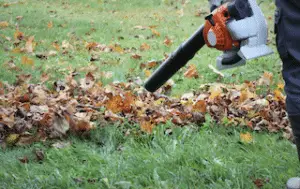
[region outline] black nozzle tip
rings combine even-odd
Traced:
[[[146,82],[144,86],[144,87],[147,91],[152,93],[156,91],[158,88],[157,88],[153,86],[150,86],[152,85]]]

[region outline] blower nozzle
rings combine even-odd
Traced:
[[[178,47],[178,49],[169,56],[159,67],[151,76],[146,82],[145,84],[145,88],[150,92],[154,92],[170,79],[178,70],[187,64],[189,60],[191,60],[200,49],[205,45],[205,41],[203,37],[203,35],[204,25],[202,25],[191,37]]]

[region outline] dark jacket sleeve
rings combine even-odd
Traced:
[[[300,0],[287,0],[285,1],[290,1],[296,6],[299,8],[300,8]]]
[[[277,34],[277,46],[280,56],[283,58],[289,55],[292,55],[299,63],[300,61],[300,6],[300,0],[276,0],[277,10],[275,17],[275,21]]]

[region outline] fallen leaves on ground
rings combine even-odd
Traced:
[[[30,75],[19,75],[15,85],[1,84],[0,103],[0,143],[8,145],[25,145],[37,141],[43,141],[53,138],[64,138],[71,132],[79,135],[88,133],[96,127],[96,122],[115,123],[120,123],[126,122],[139,124],[142,131],[149,133],[159,124],[169,121],[176,125],[181,126],[192,124],[202,124],[205,120],[205,115],[208,114],[217,124],[229,126],[245,126],[257,131],[265,130],[271,132],[283,131],[287,137],[292,136],[285,107],[285,99],[282,93],[282,87],[278,87],[275,91],[269,91],[265,96],[256,94],[254,89],[256,85],[261,84],[259,81],[247,82],[239,85],[215,83],[201,85],[198,92],[183,94],[180,98],[170,97],[163,94],[173,87],[169,82],[155,93],[149,93],[142,86],[139,79],[128,82],[116,82],[103,86],[90,71],[82,79],[76,78],[73,72],[64,79],[54,82],[53,87],[48,88],[43,84],[46,79],[41,79],[41,84],[30,84]],[[241,134],[241,141],[248,142],[252,141],[251,133]],[[63,145],[58,144],[58,148]]]

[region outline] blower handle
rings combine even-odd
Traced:
[[[178,49],[169,56],[159,67],[151,76],[146,82],[145,84],[145,88],[150,92],[154,92],[159,88],[166,82],[181,68],[187,64],[189,60],[191,60],[200,49],[205,45],[205,41],[203,37],[203,35],[204,25],[202,25],[191,37],[178,47]]]

